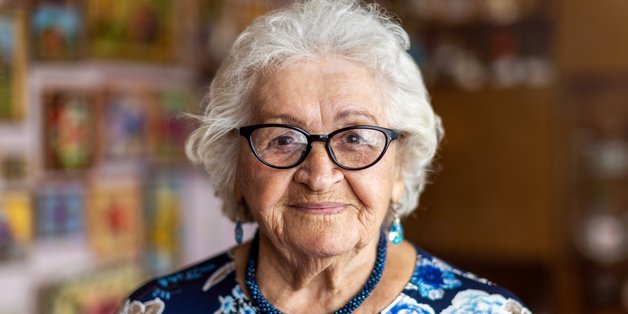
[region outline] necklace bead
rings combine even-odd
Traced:
[[[379,281],[383,273],[386,259],[387,243],[386,237],[382,229],[378,243],[376,260],[370,276],[365,284],[359,292],[341,308],[333,314],[349,314],[359,307],[372,292]],[[251,245],[245,273],[245,283],[250,294],[253,303],[262,313],[279,314],[284,314],[277,309],[263,296],[256,279],[256,266],[259,254],[259,231],[257,231]]]

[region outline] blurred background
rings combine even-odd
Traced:
[[[129,291],[152,275],[163,274],[233,246],[233,224],[220,215],[220,201],[214,197],[206,175],[185,161],[182,142],[194,124],[180,116],[180,111],[199,112],[199,104],[216,69],[236,36],[256,16],[291,1],[247,0],[0,0],[0,292],[0,313],[110,313]],[[409,239],[456,265],[510,288],[527,302],[534,313],[628,313],[628,18],[628,0],[383,0],[379,2],[399,17],[412,38],[412,54],[422,70],[436,110],[443,119],[446,135],[434,173],[417,212],[404,222]],[[249,225],[245,233],[250,236],[254,227]]]

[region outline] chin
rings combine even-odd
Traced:
[[[315,230],[306,231],[306,229],[300,229],[305,232],[291,232],[287,235],[291,244],[298,250],[312,257],[323,258],[338,256],[345,254],[361,246],[362,240],[359,234],[356,230],[356,228],[344,226],[340,228],[323,228]]]

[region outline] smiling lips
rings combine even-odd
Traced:
[[[348,204],[343,203],[330,202],[326,202],[322,203],[300,203],[289,206],[302,212],[312,214],[318,214],[325,215],[336,214],[342,211]]]

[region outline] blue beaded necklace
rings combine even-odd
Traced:
[[[371,293],[379,281],[383,273],[386,259],[387,241],[383,230],[378,241],[376,261],[370,276],[361,290],[351,300],[333,314],[347,314],[351,313],[360,306]],[[257,231],[252,242],[247,262],[245,277],[245,282],[252,299],[253,304],[263,313],[284,314],[270,304],[263,295],[256,280],[256,264],[258,259],[259,249],[259,231]]]

